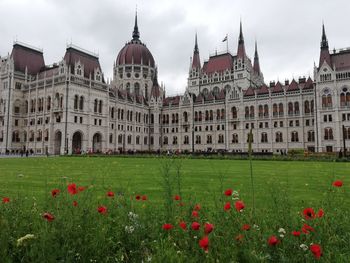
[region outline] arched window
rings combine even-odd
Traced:
[[[83,110],[84,108],[84,98],[85,97],[81,96],[79,102],[79,110]]]
[[[273,114],[274,118],[276,116],[278,116],[278,108],[277,104],[273,104]]]
[[[254,106],[250,106],[250,117],[253,118],[255,117],[255,113]]]
[[[44,134],[44,140],[47,141],[49,140],[49,130],[47,129],[45,129]]]
[[[262,132],[264,133],[261,133],[261,143],[267,143],[268,141],[267,133],[266,132]]]
[[[78,108],[78,103],[79,97],[80,96],[76,95],[74,97],[74,110],[77,110]]]
[[[99,113],[102,113],[102,107],[103,103],[101,99],[99,102]]]
[[[327,140],[333,140],[333,132],[332,128],[325,128],[324,131],[324,139]]]
[[[307,141],[310,142],[314,142],[315,140],[315,132],[312,130],[311,130],[307,132]]]
[[[51,98],[52,97],[48,96],[46,104],[48,105],[46,105],[47,107],[47,111],[50,111],[51,107]]]
[[[299,107],[299,102],[295,102],[294,105],[294,113],[295,115],[299,115],[300,114]]]
[[[210,110],[209,115],[210,115],[210,119],[212,122],[213,118],[213,110]]]
[[[184,122],[188,122],[188,113],[185,111],[183,114]],[[153,113],[151,116],[151,123],[153,123],[152,119]]]
[[[232,133],[232,143],[236,144],[237,142],[238,144],[238,134],[234,133],[233,135]]]
[[[223,134],[219,134],[218,137],[218,142],[219,144],[223,144],[224,142],[224,135]]]
[[[249,108],[247,105],[245,108],[245,117],[246,119],[249,118]]]
[[[232,107],[231,110],[232,114],[232,118],[235,119],[237,119],[237,111],[236,107]]]
[[[219,120],[220,118],[220,109],[217,109],[217,113],[216,120]]]
[[[148,137],[146,136],[144,136],[144,145],[147,145],[148,143]]]
[[[94,112],[97,113],[98,107],[98,101],[96,98],[94,101]]]
[[[254,140],[254,134],[252,133],[247,133],[247,143],[249,143],[249,139],[251,138],[251,141],[253,144]]]
[[[200,135],[196,135],[196,142],[195,140],[196,144],[201,144],[201,136]]]
[[[209,119],[209,112],[207,109],[205,112],[205,120],[208,121]]]
[[[290,102],[288,104],[288,115],[293,115],[293,104],[294,103]]]
[[[269,111],[268,106],[266,103],[264,106],[264,117],[268,117],[269,115]]]
[[[43,131],[39,130],[37,132],[37,140],[38,142],[42,141],[42,132]]]
[[[304,112],[305,114],[309,114],[310,112],[310,104],[308,100],[307,99],[304,103]]]
[[[282,132],[276,132],[275,135],[275,142],[278,143],[283,142],[283,136]]]
[[[297,131],[293,131],[291,134],[291,141],[294,142],[299,142],[298,133]]]
[[[212,136],[211,135],[207,135],[207,144],[212,144]]]
[[[130,144],[132,143],[132,136],[130,135],[128,135],[127,139],[127,143]]]
[[[140,143],[140,136],[136,136],[136,144],[139,145]]]
[[[283,116],[284,112],[283,105],[281,102],[279,105],[279,115],[282,116]]]
[[[163,144],[166,145],[168,145],[168,138],[166,135],[163,140]]]
[[[123,136],[124,135],[120,134],[118,136],[118,143],[121,144],[123,143]]]
[[[189,144],[189,136],[185,135],[187,136],[184,136],[184,142],[185,146],[187,144]]]
[[[259,117],[263,117],[263,107],[264,106],[260,105],[258,107],[258,113]]]
[[[173,143],[171,144],[176,145],[178,144],[177,136],[173,136]]]

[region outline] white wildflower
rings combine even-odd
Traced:
[[[258,225],[254,224],[253,227],[254,228],[257,230],[260,230],[260,227]]]
[[[305,244],[301,244],[300,247],[302,249],[305,251],[309,250],[308,249],[308,246]]]
[[[134,227],[132,226],[125,226],[125,231],[130,234],[134,232]]]
[[[283,234],[278,235],[282,238],[284,238],[285,235]]]
[[[37,238],[32,234],[28,234],[18,239],[17,240],[17,247],[21,246],[23,245],[25,241],[32,239],[33,239]]]
[[[128,214],[129,219],[133,221],[137,219],[138,217],[138,215],[130,211]]]
[[[286,232],[284,228],[281,228],[277,231],[280,233],[286,234]]]

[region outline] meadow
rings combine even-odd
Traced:
[[[326,262],[350,262],[350,227],[348,223],[350,199],[348,191],[350,163],[253,160],[253,183],[249,160],[222,160],[156,157],[152,158],[116,157],[52,157],[46,158],[0,159],[0,196],[3,200],[0,211],[0,256],[5,262],[207,262],[312,262],[319,260]],[[341,181],[341,186],[333,184]]]

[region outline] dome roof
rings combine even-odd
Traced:
[[[151,53],[147,47],[139,40],[135,41],[136,40],[132,40],[123,47],[120,51],[117,57],[116,62],[117,65],[130,64],[144,65],[154,67],[155,64],[154,59]]]
[[[142,65],[154,67],[155,65],[154,59],[151,53],[144,43],[142,43],[139,38],[140,36],[137,23],[137,15],[136,13],[135,20],[134,30],[132,35],[133,39],[124,46],[120,51],[117,57],[116,61],[116,65],[131,64]]]

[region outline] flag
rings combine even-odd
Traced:
[[[223,42],[227,41],[228,37],[227,36],[227,34],[224,39],[221,41]]]

